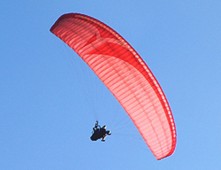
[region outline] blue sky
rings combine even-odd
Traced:
[[[9,170],[65,170],[83,169],[87,170],[96,169],[119,170],[125,169],[130,170],[178,170],[194,169],[207,170],[219,170],[221,166],[221,122],[221,113],[220,109],[221,95],[221,21],[221,1],[215,0],[186,0],[182,1],[174,0],[167,2],[163,0],[147,1],[118,0],[106,1],[101,0],[91,1],[82,0],[78,1],[31,1],[0,1],[1,23],[0,31],[1,35],[0,70],[0,169]],[[177,146],[173,155],[161,161],[156,160],[144,143],[123,109],[110,93],[80,58],[74,52],[48,30],[61,14],[75,12],[86,14],[105,22],[123,36],[136,50],[142,57],[151,69],[161,85],[168,99],[174,115],[177,131]],[[100,120],[100,124],[106,124],[112,131],[113,135],[107,138],[105,143],[90,141],[91,129],[96,119]]]

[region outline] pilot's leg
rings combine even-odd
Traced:
[[[105,135],[103,136],[101,141],[103,141],[104,143],[106,135]]]

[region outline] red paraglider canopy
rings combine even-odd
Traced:
[[[171,155],[174,151],[176,143],[176,131],[172,113],[167,100],[159,84],[149,68],[135,50],[117,33],[112,29],[103,23],[91,17],[82,14],[70,13],[60,17],[51,28],[51,32],[57,36],[70,46],[89,66],[112,93],[120,103],[127,113],[135,125],[152,152],[158,160]]]

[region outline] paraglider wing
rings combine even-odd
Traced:
[[[82,14],[70,13],[60,17],[51,28],[51,32],[53,33],[71,47],[89,66],[112,93],[120,103],[127,113],[135,125],[152,152],[158,160],[171,155],[174,151],[176,143],[176,131],[172,113],[166,98],[159,84],[148,67],[135,50],[117,33],[112,29],[103,23],[91,17]]]

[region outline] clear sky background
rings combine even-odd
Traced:
[[[37,1],[29,0],[22,0],[18,1],[0,1],[0,40],[1,45],[0,56],[0,170],[96,170],[100,169],[117,170],[221,170],[221,165],[221,65],[221,0],[145,0],[141,1],[127,0],[114,0],[110,1],[98,0]],[[177,146],[173,155],[160,161],[156,160],[117,101],[81,59],[67,46],[50,32],[50,28],[61,14],[75,12],[86,14],[96,18],[109,25],[124,37],[136,50],[142,57],[151,69],[161,85],[167,97],[173,112],[177,130]],[[108,137],[105,143],[99,142],[91,142],[89,139],[95,120],[99,120],[101,124],[105,124],[112,132],[112,136]]]

